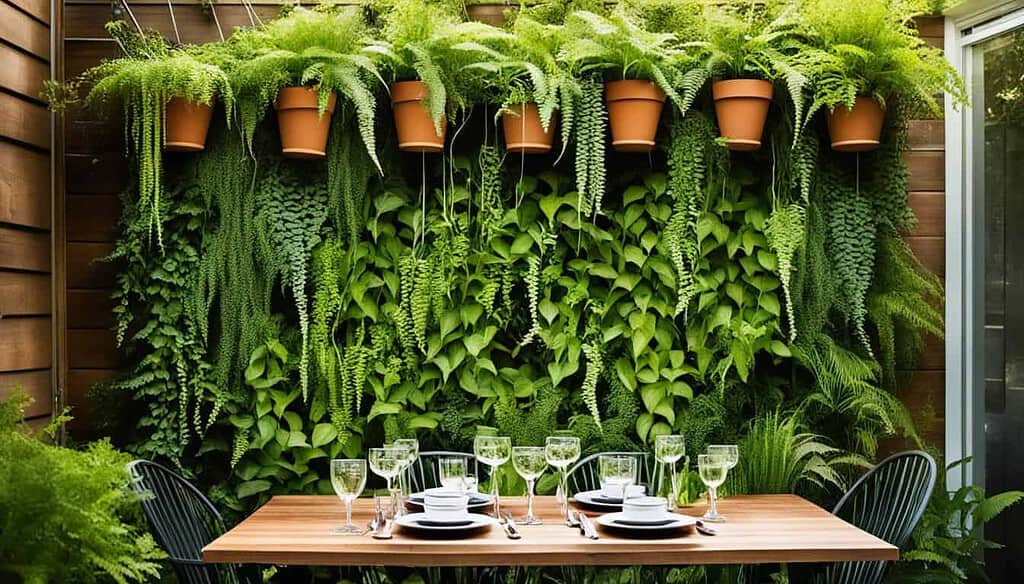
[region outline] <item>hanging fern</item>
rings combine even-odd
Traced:
[[[795,341],[797,334],[796,323],[791,295],[791,280],[793,269],[793,262],[796,252],[803,242],[806,217],[806,210],[799,204],[793,203],[784,207],[774,209],[767,221],[765,228],[765,234],[771,249],[775,252],[778,259],[778,271],[785,297],[790,341]]]
[[[347,237],[350,246],[355,248],[365,227],[366,216],[366,192],[369,181],[373,173],[370,159],[363,148],[359,147],[355,133],[351,131],[351,117],[346,107],[342,107],[335,115],[332,121],[331,136],[328,144],[327,169],[328,214],[340,236]]]
[[[286,165],[271,166],[263,175],[256,193],[257,202],[259,206],[258,217],[274,250],[278,267],[286,285],[290,288],[299,318],[299,329],[302,340],[300,364],[300,382],[304,398],[308,398],[308,302],[306,293],[307,271],[307,258],[320,239],[320,230],[327,216],[327,199],[325,190],[316,182],[308,180],[308,176],[297,175]]]
[[[604,366],[602,353],[599,346],[595,343],[586,343],[581,347],[586,358],[586,370],[581,389],[581,396],[597,426],[601,429],[601,417],[597,395],[597,385]]]
[[[576,141],[576,158],[575,162],[577,189],[579,199],[578,208],[581,215],[589,217],[599,215],[605,188],[605,152],[606,114],[602,83],[596,77],[588,77],[581,82],[581,93],[576,105],[575,137]]]

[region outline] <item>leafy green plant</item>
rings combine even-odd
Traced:
[[[282,88],[295,85],[306,85],[317,87],[321,115],[326,109],[332,92],[339,94],[354,111],[358,121],[358,130],[370,158],[379,169],[374,125],[378,83],[384,83],[375,60],[362,49],[367,29],[359,11],[341,9],[327,5],[322,5],[313,10],[297,7],[285,18],[274,20],[262,28],[241,30],[230,38],[228,46],[236,61],[230,73],[237,88],[242,131],[250,150],[257,125]]]
[[[2,533],[0,540],[0,577],[28,584],[43,584],[49,582],[147,582],[159,577],[158,561],[164,556],[142,524],[137,501],[128,489],[130,478],[126,465],[132,458],[112,448],[107,440],[92,443],[87,449],[79,451],[50,444],[47,437],[32,435],[20,424],[28,398],[17,390],[10,399],[0,401],[0,506]]]
[[[929,47],[919,36],[913,25],[914,17],[929,13],[932,3],[926,0],[874,0],[838,3],[809,0],[800,3],[801,25],[808,34],[810,45],[802,51],[814,97],[807,111],[807,119],[823,106],[830,110],[841,104],[852,108],[857,96],[872,97],[884,106],[890,98],[898,98],[900,105],[913,114],[941,116],[943,107],[935,95],[948,93],[955,104],[967,105],[969,101],[965,85],[939,48]]]
[[[116,104],[124,110],[125,132],[134,148],[137,164],[138,196],[140,205],[149,219],[148,229],[162,246],[161,212],[163,208],[161,198],[164,191],[162,160],[164,121],[164,107],[170,98],[179,97],[195,104],[211,104],[215,98],[223,104],[226,118],[230,124],[234,102],[234,94],[227,74],[219,67],[205,60],[202,50],[197,47],[171,48],[158,33],[135,34],[125,20],[107,23],[107,30],[123,53],[121,57],[107,61],[85,72],[82,78],[93,84],[84,102],[88,108]]]
[[[901,554],[901,561],[893,565],[887,580],[896,583],[922,582],[939,583],[988,582],[983,563],[979,557],[983,550],[1002,547],[998,543],[987,540],[984,536],[986,524],[1008,508],[1024,499],[1024,491],[1008,491],[987,497],[981,486],[967,485],[953,491],[947,491],[944,477],[951,471],[968,462],[969,458],[954,462],[946,467],[946,473],[939,472],[939,482],[912,539],[912,549]]]

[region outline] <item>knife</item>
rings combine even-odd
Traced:
[[[513,518],[511,513],[505,513],[505,519],[504,528],[509,539],[520,539],[521,535]]]
[[[587,517],[584,513],[580,512],[578,515],[584,530],[584,535],[589,538],[593,540],[599,539],[599,536],[594,526],[589,517]]]

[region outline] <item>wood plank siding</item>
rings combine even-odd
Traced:
[[[0,0],[0,160],[0,398],[5,398],[18,386],[34,400],[24,414],[32,427],[46,424],[53,408],[53,343],[52,248],[51,117],[40,97],[44,81],[51,78],[51,7],[48,0]]]

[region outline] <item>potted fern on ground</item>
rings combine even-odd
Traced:
[[[372,160],[380,167],[375,150],[374,121],[376,102],[375,88],[381,81],[376,62],[363,52],[363,41],[367,28],[359,12],[325,5],[312,10],[296,7],[290,14],[259,29],[241,30],[228,41],[237,63],[232,72],[237,87],[243,134],[250,148],[256,126],[272,103],[276,108],[283,155],[294,158],[321,158],[325,156],[330,124],[340,94],[344,97],[345,105],[354,108],[363,142]]]
[[[808,0],[800,10],[813,47],[805,51],[812,88],[812,101],[807,114],[807,120],[823,107],[829,109],[828,124],[833,149],[844,151],[865,151],[879,147],[885,108],[890,98],[897,98],[911,115],[941,116],[942,108],[935,96],[948,92],[957,104],[967,105],[968,97],[963,83],[940,49],[927,46],[913,27],[913,18],[926,13],[930,3],[883,0],[862,0],[838,3],[819,0]]]
[[[419,0],[398,0],[382,16],[383,26],[380,32],[383,39],[373,41],[367,49],[378,56],[391,73],[390,95],[400,150],[412,152],[441,152],[444,148],[447,119],[445,114],[450,100],[457,100],[449,62],[453,57],[452,36],[457,20],[443,5],[429,5]]]
[[[605,96],[614,149],[626,152],[649,152],[654,148],[657,128],[664,102],[669,97],[684,113],[699,89],[700,83],[694,84],[692,76],[686,75],[687,55],[670,47],[677,37],[668,33],[653,33],[643,30],[621,11],[616,11],[607,18],[588,11],[576,11],[567,16],[564,33],[571,43],[563,55],[572,68],[583,73],[600,72],[605,75]],[[675,88],[682,85],[682,94]]]
[[[799,26],[792,5],[785,0],[749,1],[724,4],[709,4],[705,6],[701,23],[700,39],[686,44],[701,51],[702,68],[705,74],[713,79],[712,91],[720,133],[729,149],[747,151],[759,149],[765,121],[773,95],[773,82],[778,79],[784,80],[794,105],[796,119],[802,118],[803,94],[806,78],[795,62],[799,48]]]
[[[146,34],[134,33],[123,20],[107,24],[107,30],[121,50],[123,56],[105,62],[85,72],[75,85],[84,81],[93,84],[85,100],[85,106],[99,108],[114,106],[123,109],[129,135],[137,158],[139,202],[142,212],[150,214],[151,226],[161,243],[160,215],[162,187],[162,149],[174,151],[203,151],[215,100],[219,98],[224,107],[226,119],[230,122],[234,100],[228,77],[221,68],[205,60],[202,47],[193,46],[172,48],[156,33]]]

